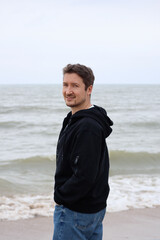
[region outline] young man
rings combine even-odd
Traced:
[[[57,147],[55,182],[54,195],[54,199],[56,204],[54,214],[54,231],[53,240],[102,240],[102,223],[106,209],[106,202],[109,192],[108,178],[109,170],[109,159],[108,152],[105,140],[110,134],[112,130],[110,126],[114,124],[107,115],[105,110],[102,108],[91,104],[91,96],[94,80],[94,76],[92,70],[84,65],[77,64],[73,65],[69,64],[63,69],[63,95],[66,105],[70,107],[71,111],[64,120]]]

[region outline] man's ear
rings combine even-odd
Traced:
[[[90,95],[91,95],[93,87],[91,84],[87,89],[87,94]]]

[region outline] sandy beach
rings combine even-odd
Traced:
[[[159,206],[155,208],[135,209],[131,210],[112,213],[107,213],[104,222],[104,235],[103,239],[106,240],[140,240],[160,240],[160,208]],[[0,221],[0,239],[5,240],[39,240],[52,240],[53,225],[52,218],[42,217],[36,217],[36,218],[24,220],[12,221]]]

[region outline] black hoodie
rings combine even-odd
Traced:
[[[85,110],[81,110],[72,115],[71,111],[64,120],[62,130],[61,130],[57,147],[57,152],[55,180],[55,184],[54,199],[57,204],[61,204],[74,211],[85,213],[94,213],[106,208],[106,202],[109,192],[108,178],[109,172],[109,160],[108,151],[105,139],[109,136],[112,131],[111,127],[113,123],[107,115],[105,109],[95,106]]]

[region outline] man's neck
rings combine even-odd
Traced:
[[[84,107],[78,107],[80,108],[77,107],[73,108],[75,107],[71,108],[72,114],[72,115],[81,110],[89,109],[89,108],[93,106],[89,101],[89,103],[83,106]]]

